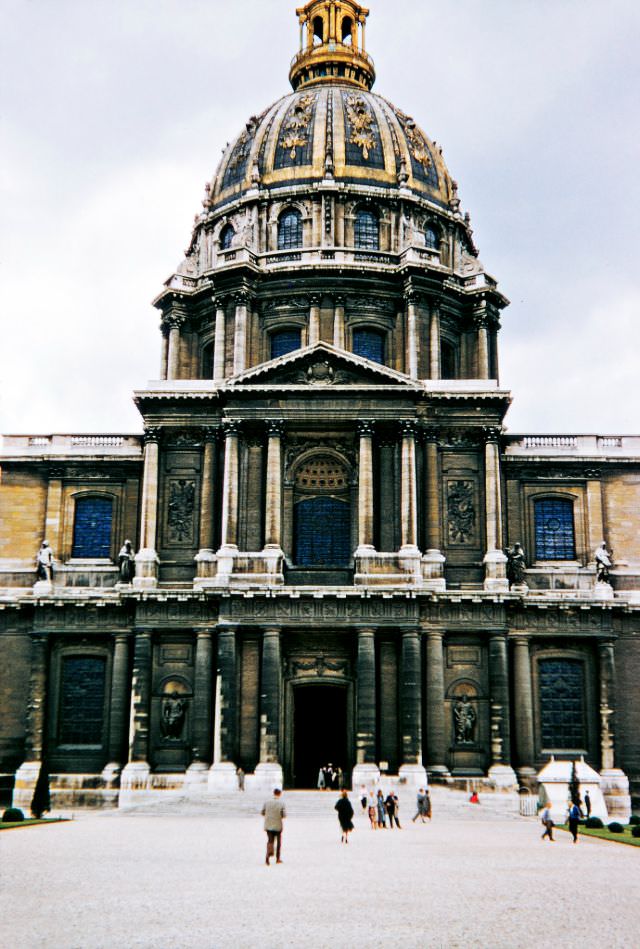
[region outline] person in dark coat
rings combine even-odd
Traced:
[[[591,801],[589,791],[585,791],[584,801],[587,819],[591,816]]]
[[[348,797],[348,791],[344,789],[335,805],[335,809],[338,813],[338,817],[341,829],[341,843],[348,843],[348,835],[353,829],[353,820],[354,812],[353,807]]]
[[[578,837],[578,828],[581,815],[580,809],[577,804],[573,803],[569,809],[568,820],[569,831],[572,835],[574,844],[577,843]]]
[[[385,801],[385,805],[388,817],[389,817],[389,826],[392,830],[395,822],[396,828],[401,829],[401,826],[399,822],[399,801],[397,796],[394,791],[390,791]]]

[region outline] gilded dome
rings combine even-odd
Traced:
[[[259,116],[251,118],[238,138],[226,150],[210,189],[210,207],[217,210],[247,192],[259,187],[273,189],[301,186],[307,188],[314,183],[329,180],[357,185],[397,189],[402,187],[442,208],[448,208],[453,194],[451,181],[438,147],[426,136],[413,119],[379,95],[351,83],[325,79],[323,83],[305,86],[280,99]]]

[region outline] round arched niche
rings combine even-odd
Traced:
[[[190,683],[181,676],[172,675],[162,681],[159,692],[160,702],[160,731],[162,739],[169,742],[179,742],[185,740],[187,715],[192,694]]]

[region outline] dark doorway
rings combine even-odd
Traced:
[[[297,788],[316,788],[319,768],[329,763],[342,769],[346,781],[350,780],[347,741],[347,689],[342,686],[298,686],[294,691],[294,714],[293,785]]]

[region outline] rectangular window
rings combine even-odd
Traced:
[[[76,745],[101,745],[103,740],[103,721],[106,671],[106,661],[105,657],[65,657],[62,664],[62,675],[58,738],[59,744]]]
[[[113,501],[111,499],[88,497],[76,499],[75,510],[72,557],[77,558],[106,558],[110,557]]]
[[[535,555],[537,560],[575,560],[575,546],[573,504],[572,500],[550,499],[542,499],[535,502],[534,509],[535,531]]]
[[[584,663],[578,659],[546,659],[539,662],[539,687],[541,722],[541,737],[542,747],[546,749],[585,749],[584,698]]]

